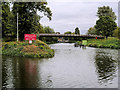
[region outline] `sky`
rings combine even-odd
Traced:
[[[97,2],[94,0],[47,0],[48,4],[48,8],[49,6],[53,14],[52,19],[50,22],[48,18],[44,16],[40,21],[40,23],[44,26],[49,26],[54,29],[55,32],[60,32],[62,34],[67,31],[69,31],[74,32],[76,27],[79,27],[80,31],[80,33],[84,35],[84,33],[85,35],[90,27],[94,27],[95,23],[96,25],[96,20],[98,20],[98,17],[96,16],[98,8],[99,7],[101,7],[105,5],[106,6],[110,6],[113,10],[115,13],[117,17],[118,15],[118,0],[114,0],[114,3],[113,0],[98,0]],[[37,14],[41,15],[40,13]],[[117,23],[117,20],[116,21]]]

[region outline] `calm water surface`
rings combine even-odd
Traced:
[[[92,48],[88,47],[84,49],[78,47],[74,47],[74,45],[73,44],[63,43],[59,43],[57,44],[53,44],[49,46],[54,49],[55,49],[55,55],[53,58],[43,59],[33,58],[29,58],[13,57],[3,56],[2,71],[3,81],[2,80],[3,86],[3,87],[8,88],[23,88],[21,87],[28,88],[117,88],[118,86],[118,51],[114,49],[106,49]]]

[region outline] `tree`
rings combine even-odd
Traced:
[[[45,26],[44,28],[44,32],[47,33],[51,34],[55,33],[54,29],[50,28],[49,26]],[[55,37],[45,37],[45,41],[50,42],[57,42],[57,38]]]
[[[113,35],[116,37],[118,37],[120,40],[120,27],[116,27],[118,28],[115,30]]]
[[[108,36],[112,36],[113,34],[113,32],[117,27],[116,21],[115,23],[114,21],[111,17],[107,16],[102,16],[104,17],[100,17],[99,21],[98,19],[95,26],[96,30],[96,34],[98,35],[102,35],[106,37],[107,39]]]
[[[49,26],[45,26],[44,29],[45,33],[55,33],[54,29],[50,28]]]
[[[9,37],[7,36],[14,36],[15,33],[14,32],[12,29],[13,27],[11,23],[12,23],[11,19],[12,17],[12,13],[10,11],[10,4],[7,2],[2,2],[2,38],[4,39]]]
[[[77,26],[75,29],[75,34],[80,34],[79,28]]]
[[[92,35],[96,35],[96,28],[95,27],[91,27],[91,29],[90,27],[87,33],[89,36],[89,34]]]
[[[107,16],[111,17],[114,21],[116,20],[116,16],[112,9],[113,8],[111,8],[108,6],[104,6],[102,7],[98,7],[98,10],[97,15],[99,18],[103,16]]]
[[[56,34],[60,34],[60,32],[55,32]]]
[[[65,40],[71,40],[73,38],[71,37],[64,37]],[[72,32],[70,31],[66,31],[68,32],[64,32],[64,34],[72,34]]]
[[[72,32],[70,31],[68,31],[63,34],[72,34]]]
[[[19,16],[19,34],[20,40],[23,40],[24,36],[24,34],[28,34],[36,32],[39,32],[40,23],[39,22],[41,18],[42,17],[38,15],[37,12],[38,11],[44,14],[45,17],[46,15],[49,19],[50,20],[51,20],[51,16],[52,16],[51,10],[47,7],[47,2],[14,2],[13,5],[12,11],[14,15],[14,24],[16,28],[16,16],[18,12]]]

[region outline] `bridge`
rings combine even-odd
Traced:
[[[91,35],[85,35],[73,34],[39,34],[39,37],[74,37],[87,38],[96,38],[97,37],[99,39],[104,39],[104,37],[103,36]]]

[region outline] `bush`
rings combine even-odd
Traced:
[[[88,42],[87,46],[101,48],[107,48],[116,49],[120,49],[120,40],[116,38],[110,38],[106,39],[99,39],[95,40],[97,39],[92,39],[88,40]]]
[[[28,42],[17,42],[19,43],[13,42],[3,42],[2,47],[2,53],[3,55],[14,56],[30,57],[37,57],[41,58],[46,57],[50,57],[54,56],[54,50],[50,49],[50,47],[45,43],[39,40],[37,40],[37,41],[30,45]]]

